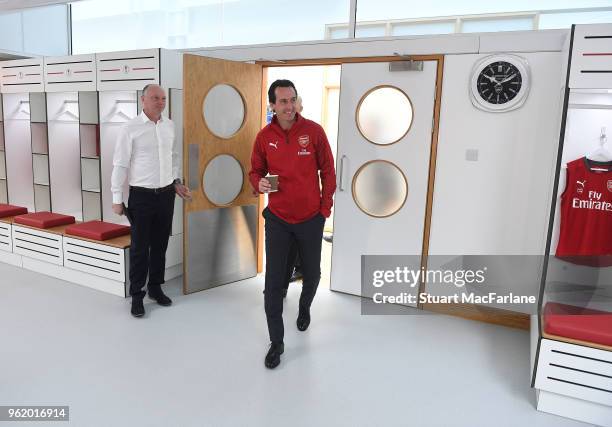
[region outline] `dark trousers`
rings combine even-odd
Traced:
[[[265,291],[264,302],[270,340],[274,342],[282,342],[284,335],[284,328],[282,315],[283,309],[283,288],[286,281],[288,257],[292,241],[295,241],[302,265],[303,283],[299,304],[299,312],[308,312],[314,298],[320,280],[321,272],[320,268],[322,237],[325,218],[319,214],[307,221],[296,224],[287,223],[273,214],[266,208],[263,213],[265,220],[266,258]]]
[[[169,190],[157,193],[140,191],[130,188],[128,207],[131,223],[130,269],[129,274],[130,282],[130,295],[134,298],[144,298],[145,293],[143,289],[148,275],[148,290],[155,292],[164,283],[165,261],[165,256],[171,231],[174,206],[175,192],[172,186]]]
[[[287,258],[287,265],[286,276],[284,284],[284,289],[288,289],[291,278],[293,276],[294,270],[301,273],[301,262],[300,258],[298,254],[298,247],[295,239],[292,239],[289,250]]]

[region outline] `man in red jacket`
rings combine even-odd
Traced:
[[[260,193],[268,193],[272,188],[266,175],[278,175],[278,191],[269,193],[268,207],[264,210],[266,245],[265,307],[271,345],[265,359],[265,366],[272,369],[279,365],[281,355],[284,351],[283,298],[283,285],[286,278],[287,258],[292,239],[296,242],[302,263],[303,285],[299,303],[299,311],[296,323],[298,330],[305,331],[310,323],[310,308],[320,280],[321,243],[325,218],[330,216],[336,184],[333,158],[329,143],[322,127],[314,122],[306,119],[296,112],[297,89],[290,80],[276,80],[268,89],[268,101],[275,114],[271,123],[258,133],[253,148],[249,178],[254,189]]]

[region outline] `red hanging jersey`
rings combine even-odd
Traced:
[[[583,157],[567,164],[567,176],[566,187],[562,195],[560,215],[561,220],[559,241],[556,252],[556,256],[578,264],[597,266],[612,266],[612,162],[596,162]]]

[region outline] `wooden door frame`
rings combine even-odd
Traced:
[[[309,66],[341,65],[351,63],[362,63],[408,61],[437,61],[437,67],[432,134],[430,154],[428,184],[422,245],[422,255],[421,268],[427,269],[431,228],[431,218],[433,207],[433,198],[438,144],[444,65],[445,55],[441,54],[427,55],[393,56],[353,57],[266,61],[256,61],[255,63],[263,66],[262,93],[262,127],[266,125],[267,89],[267,68]],[[417,308],[435,312],[520,329],[529,330],[530,324],[530,315],[513,311],[467,304],[423,304],[419,303]],[[261,213],[265,206],[264,196],[260,195],[258,202],[259,220],[258,224],[257,261],[257,270],[259,274],[263,271],[263,262],[264,222]],[[419,285],[419,295],[425,291],[425,285],[422,281]]]

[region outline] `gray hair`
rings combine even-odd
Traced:
[[[144,86],[142,90],[142,96],[146,96],[148,89],[152,87],[160,87],[161,89],[161,86],[157,84],[152,83]]]

